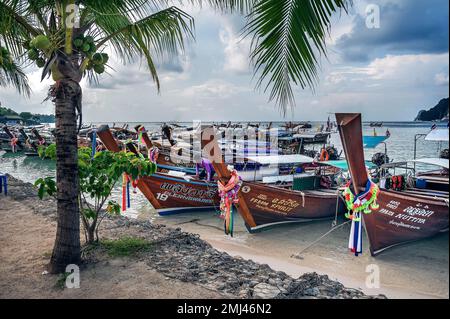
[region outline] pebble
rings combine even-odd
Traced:
[[[279,295],[281,291],[280,290],[280,289],[275,286],[265,283],[260,283],[254,287],[253,292],[253,297],[257,299],[272,299]]]

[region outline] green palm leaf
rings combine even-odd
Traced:
[[[83,2],[84,7],[82,15],[84,19],[83,23],[91,26],[88,31],[98,39],[98,48],[106,44],[110,44],[119,58],[125,63],[130,62],[137,57],[144,58],[149,69],[151,75],[157,86],[158,90],[160,86],[154,61],[155,57],[161,59],[174,56],[184,49],[184,41],[194,38],[193,32],[194,28],[193,19],[183,11],[175,7],[171,7],[154,12],[159,9],[158,2],[139,0],[125,2],[118,0],[110,1],[106,6],[104,1],[87,0]]]
[[[5,86],[12,86],[16,88],[19,93],[24,95],[29,96],[31,92],[27,77],[20,67],[13,61],[11,57],[5,57],[0,50],[0,87]],[[0,46],[0,49],[5,49]]]
[[[294,107],[295,103],[292,87],[292,83],[299,85],[303,88],[309,87],[313,89],[317,82],[318,73],[317,72],[318,60],[317,56],[322,54],[326,56],[326,49],[325,42],[328,29],[330,25],[330,16],[339,9],[347,10],[348,0],[261,0],[256,2],[252,12],[248,17],[248,22],[245,27],[245,35],[252,35],[252,48],[251,59],[255,67],[255,74],[260,74],[257,83],[258,88],[265,84],[264,91],[270,90],[270,100],[275,100],[285,115],[288,106]]]

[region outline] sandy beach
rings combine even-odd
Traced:
[[[0,298],[110,298],[226,298],[223,294],[189,283],[173,280],[152,269],[144,262],[136,259],[124,258],[119,258],[99,260],[95,263],[86,265],[82,272],[80,289],[62,289],[55,286],[59,278],[57,275],[43,274],[49,259],[54,240],[56,224],[51,218],[37,214],[27,205],[10,199],[0,198],[0,240],[2,244],[0,250]]]
[[[227,252],[232,255],[255,260],[257,262],[269,264],[272,268],[283,271],[292,276],[297,276],[307,272],[315,271],[322,274],[327,274],[333,279],[337,280],[350,287],[361,289],[368,294],[384,294],[390,298],[449,298],[449,258],[449,238],[447,233],[425,240],[396,247],[381,254],[376,257],[371,257],[367,245],[367,239],[363,240],[364,248],[364,254],[356,257],[348,251],[347,246],[350,225],[346,225],[336,230],[303,252],[300,259],[291,257],[330,230],[332,220],[318,222],[283,226],[255,234],[249,234],[243,225],[242,220],[238,216],[235,224],[237,230],[234,238],[226,237],[221,229],[221,220],[212,213],[198,213],[194,214],[179,215],[157,219],[158,222],[181,227],[183,230],[200,234],[201,238],[212,244],[217,249]],[[365,282],[368,275],[366,266],[376,264],[380,270],[380,288],[367,288]],[[345,222],[342,218],[337,223]]]

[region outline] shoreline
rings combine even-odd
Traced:
[[[336,230],[302,253],[300,259],[291,257],[296,254],[330,229],[331,220],[321,222],[283,226],[256,234],[248,234],[239,217],[236,219],[235,238],[226,237],[220,229],[220,220],[212,214],[207,215],[198,213],[178,215],[171,218],[155,218],[157,222],[180,227],[185,231],[197,233],[215,248],[233,255],[251,259],[261,263],[266,263],[274,269],[285,272],[289,275],[295,277],[307,272],[314,271],[320,274],[327,274],[331,279],[339,281],[348,287],[360,289],[367,294],[383,294],[389,298],[440,299],[448,299],[449,292],[448,287],[449,277],[448,264],[448,233],[441,234],[435,237],[393,248],[375,257],[370,256],[367,239],[363,238],[363,254],[357,257],[351,254],[347,248],[349,229],[348,224]],[[368,275],[366,266],[377,265],[380,271],[380,288],[367,288],[365,282]],[[344,220],[339,220],[340,225]]]
[[[100,233],[102,239],[117,239],[126,236],[138,237],[155,243],[149,251],[132,258],[111,258],[100,250],[94,249],[85,254],[85,262],[82,266],[80,275],[82,279],[80,289],[58,289],[53,287],[58,277],[54,275],[42,275],[54,240],[56,207],[54,199],[39,200],[32,185],[9,176],[10,191],[8,197],[0,197],[0,220],[2,247],[0,254],[2,261],[0,276],[0,298],[93,298],[241,298],[296,298],[307,299],[328,298],[351,299],[386,298],[381,295],[369,296],[356,289],[344,287],[341,283],[329,279],[328,276],[315,273],[305,273],[296,279],[281,271],[273,270],[268,264],[261,264],[217,250],[198,235],[156,223],[123,217],[113,218],[105,218]]]

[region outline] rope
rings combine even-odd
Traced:
[[[92,148],[91,157],[93,159],[95,155],[96,151],[97,143],[97,133],[95,128],[92,132],[92,136],[91,147]]]
[[[299,252],[296,254],[291,255],[291,258],[303,259],[300,257],[301,253],[302,253],[315,244],[328,235],[335,230],[351,222],[351,220],[349,220],[339,225],[332,228],[327,232],[323,235],[304,248]]]
[[[335,227],[337,225],[338,211],[339,203],[339,199],[342,198],[340,194],[339,189],[337,189],[336,192],[337,194],[336,199],[335,216],[334,221],[332,223],[332,227]]]

